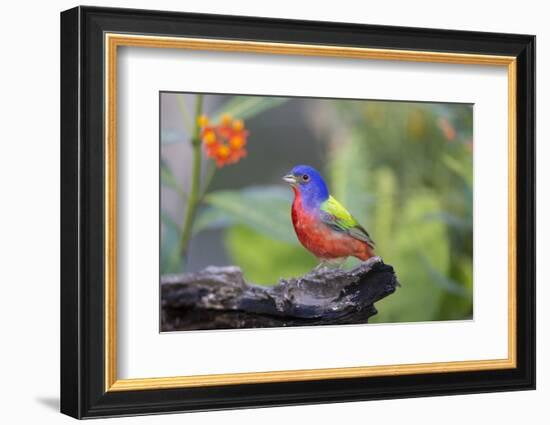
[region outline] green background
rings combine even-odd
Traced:
[[[298,243],[290,218],[292,191],[280,180],[295,164],[313,165],[324,175],[332,195],[344,205],[370,233],[376,243],[376,253],[395,268],[402,287],[393,295],[377,303],[378,313],[369,322],[429,321],[472,318],[472,176],[473,157],[472,135],[473,105],[384,101],[209,95],[204,96],[204,111],[215,123],[223,112],[243,120],[249,132],[247,157],[237,163],[217,170],[209,190],[204,198],[195,221],[187,258],[179,258],[176,248],[180,237],[191,169],[190,140],[194,118],[192,114],[195,94],[161,93],[161,273],[198,270],[208,265],[239,265],[248,281],[265,285],[277,283],[279,278],[304,274],[317,264],[316,259]],[[350,258],[345,266],[352,267],[358,261]],[[204,159],[204,170],[208,169],[210,160]]]

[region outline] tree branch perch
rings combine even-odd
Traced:
[[[373,304],[393,293],[398,285],[393,268],[383,263],[380,257],[374,257],[351,270],[327,269],[316,270],[298,278],[282,279],[275,286],[261,286],[245,283],[240,268],[235,266],[217,267],[211,266],[199,272],[161,276],[162,314],[162,331],[210,329],[227,329],[365,323],[377,312]]]

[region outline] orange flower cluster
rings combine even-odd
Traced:
[[[201,139],[207,156],[215,160],[217,167],[222,167],[229,164],[234,164],[247,155],[246,147],[248,132],[245,128],[243,120],[234,119],[228,115],[223,115],[220,124],[216,125],[210,124],[207,116],[203,115],[199,119],[198,123],[201,129]]]

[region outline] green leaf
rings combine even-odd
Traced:
[[[425,255],[421,253],[419,257],[428,271],[431,277],[433,282],[443,288],[447,292],[464,298],[469,295],[464,287],[458,283],[448,277],[432,266],[429,260]]]
[[[207,207],[201,209],[198,213],[194,221],[193,226],[192,234],[195,235],[205,230],[214,229],[218,229],[230,226],[235,222],[232,217],[227,214],[222,210],[214,207]]]
[[[450,227],[453,227],[457,229],[462,231],[466,231],[472,228],[472,224],[471,220],[463,218],[451,213],[440,211],[442,212],[437,212],[426,214],[424,217],[425,220],[439,220],[445,223]]]
[[[459,282],[455,281],[461,288],[465,296],[456,295],[448,292],[440,305],[440,310],[439,317],[443,320],[456,320],[471,319],[473,315],[472,297],[473,293],[473,266],[471,257],[453,257],[453,261],[455,267],[454,274]]]
[[[181,235],[181,230],[179,226],[165,211],[161,211],[162,232],[161,237],[160,268],[162,273],[175,273],[181,271],[181,259],[179,256],[179,242]]]
[[[160,164],[161,180],[161,184],[162,184],[172,189],[177,192],[182,199],[186,199],[186,195],[181,189],[177,179],[174,175],[169,165],[165,160],[161,158]]]
[[[298,242],[293,229],[290,216],[292,197],[290,189],[279,186],[253,186],[239,190],[231,190],[211,192],[205,196],[204,202],[223,212],[237,223],[244,224],[260,233],[273,239],[296,245]]]
[[[220,110],[213,114],[212,121],[216,122],[220,120],[223,114],[228,114],[239,119],[249,119],[265,111],[272,109],[285,103],[290,99],[281,97],[251,96],[235,96],[222,106]]]
[[[472,161],[462,161],[448,154],[444,154],[442,158],[443,163],[451,170],[458,175],[463,178],[466,183],[471,187],[473,184],[473,171],[472,169],[473,165]]]
[[[167,226],[167,228],[171,231],[173,231],[178,234],[181,233],[181,229],[179,225],[172,218],[167,212],[163,211],[161,211],[161,220],[163,224]]]

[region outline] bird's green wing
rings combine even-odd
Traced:
[[[355,238],[363,241],[373,248],[374,248],[374,243],[369,234],[347,210],[344,206],[331,196],[321,204],[320,208],[321,214],[321,220],[326,224],[335,230],[343,232]]]

